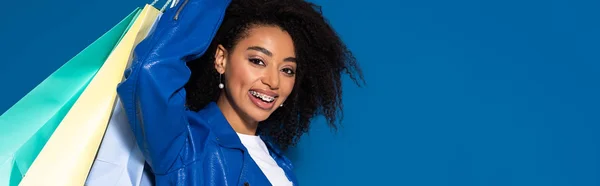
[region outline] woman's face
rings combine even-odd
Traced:
[[[228,52],[220,45],[216,54],[215,67],[219,73],[223,73],[223,82],[225,86],[224,90],[227,101],[243,120],[253,120],[250,122],[258,122],[266,120],[289,96],[294,86],[295,81],[296,63],[294,44],[289,34],[278,27],[272,26],[254,26],[249,29],[247,35],[243,38]]]

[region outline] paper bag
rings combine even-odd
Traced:
[[[130,23],[139,11],[136,10],[107,32],[67,62],[43,81],[8,110],[0,116],[0,185],[16,186],[21,180],[23,176],[66,114],[81,94],[92,78],[98,71],[127,29]]]
[[[84,184],[108,123],[115,102],[117,85],[121,82],[127,64],[131,58],[132,50],[145,36],[157,17],[160,11],[150,5],[146,5],[126,34],[107,59],[104,64],[65,117],[38,156],[23,179],[20,185],[29,186],[37,186],[41,185],[48,186],[80,186]]]
[[[118,98],[112,112],[112,114],[98,152],[86,181],[86,186],[148,186],[153,182],[151,172],[144,171],[145,165],[145,159],[138,145],[124,110],[121,103]],[[155,20],[154,27],[158,21]],[[162,14],[160,12],[158,20]],[[153,31],[151,30],[148,35]]]

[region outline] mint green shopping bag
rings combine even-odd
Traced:
[[[8,185],[17,186],[26,172],[61,121],[100,68],[113,49],[128,29],[131,23],[139,13],[141,9],[137,8],[120,22],[53,73],[8,110],[0,116],[0,186]]]

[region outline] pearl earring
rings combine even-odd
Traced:
[[[279,107],[283,107],[283,103],[282,105],[281,103]]]
[[[222,82],[222,74],[220,74],[219,78],[219,82],[220,82],[218,86],[220,88],[218,89],[223,89],[224,88],[224,84]]]

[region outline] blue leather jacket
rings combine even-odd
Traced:
[[[185,106],[186,93],[184,87],[191,74],[185,63],[187,59],[199,57],[205,52],[221,23],[230,0],[182,0],[177,6],[166,11],[159,21],[154,31],[134,49],[134,58],[131,66],[125,73],[126,80],[119,85],[117,90],[137,141],[147,161],[155,174],[157,185],[219,186],[224,185],[271,185],[266,177],[251,158],[237,135],[214,102],[199,112],[189,111]],[[297,186],[297,181],[292,171],[292,164],[270,141],[265,140],[273,158],[285,172],[289,180]]]

